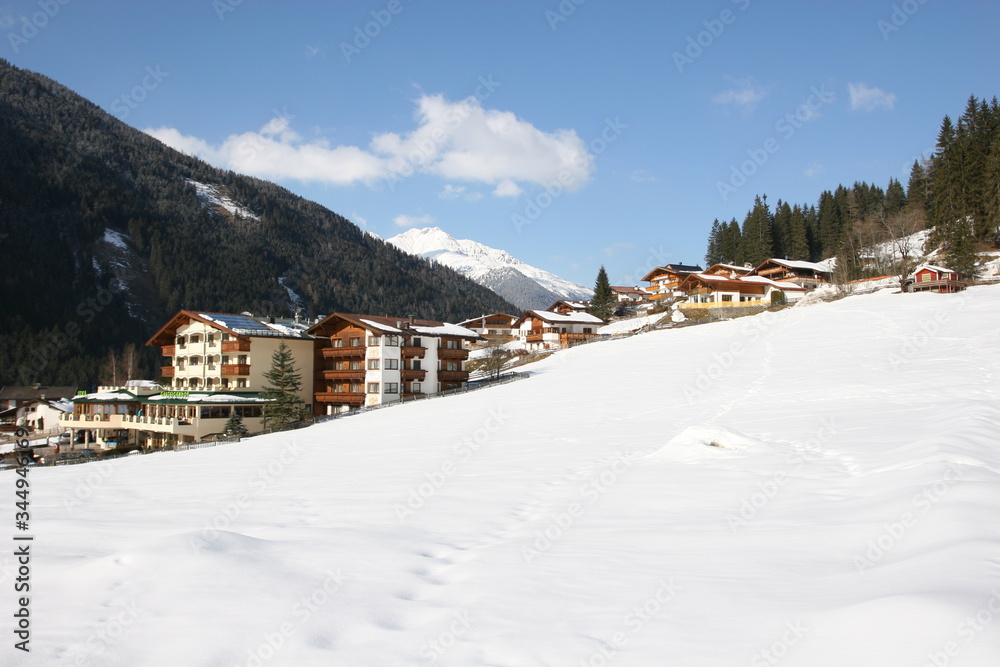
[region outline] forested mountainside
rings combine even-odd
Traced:
[[[95,383],[108,351],[141,342],[171,314],[180,308],[288,316],[297,300],[309,317],[338,311],[398,315],[457,321],[487,312],[516,310],[498,295],[449,269],[406,254],[365,233],[344,217],[269,182],[224,171],[176,151],[107,114],[97,106],[49,78],[0,61],[0,248],[3,254],[3,307],[0,311],[0,385],[40,383],[85,386]],[[157,360],[152,350],[144,359],[151,372]]]

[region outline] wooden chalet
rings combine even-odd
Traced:
[[[589,302],[568,300],[558,300],[546,309],[547,312],[552,312],[564,314],[587,313],[589,306]]]
[[[909,292],[919,292],[928,291],[942,293],[952,293],[964,290],[967,286],[967,282],[961,279],[958,273],[950,269],[934,265],[925,264],[917,267],[912,275],[913,281],[909,286]]]
[[[597,329],[605,324],[603,320],[586,312],[564,313],[549,311],[526,311],[515,324],[520,338],[528,350],[550,350],[566,348],[597,336]]]
[[[651,283],[645,290],[650,300],[656,300],[676,296],[682,296],[681,284],[687,276],[703,272],[703,268],[697,265],[669,264],[664,266],[655,268],[644,276],[642,280]]]
[[[757,275],[780,283],[793,283],[801,287],[811,290],[831,282],[832,272],[829,268],[815,263],[803,261],[796,261],[773,258],[764,261],[753,270],[749,275]]]
[[[798,300],[808,290],[792,283],[780,283],[758,276],[731,277],[727,275],[701,273],[688,275],[678,288],[687,294],[687,301],[678,305],[682,309],[701,309],[725,307],[771,306],[774,293],[781,293],[788,302]]]

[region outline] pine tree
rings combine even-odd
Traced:
[[[610,319],[613,313],[614,305],[614,298],[606,271],[602,264],[596,279],[594,291],[594,296],[590,303],[589,312],[593,315],[601,319],[606,321]]]
[[[248,435],[248,430],[244,423],[241,415],[234,409],[224,428],[224,433],[228,435],[233,435],[242,437]]]
[[[928,172],[929,164],[926,165],[917,160],[915,160],[911,170],[908,182],[906,195],[908,203],[917,205],[929,214],[930,211],[931,200],[930,181]]]
[[[709,236],[707,249],[705,257],[706,266],[711,266],[715,264],[724,262],[722,249],[724,228],[720,223],[718,219],[714,219]]]
[[[774,243],[771,217],[766,202],[766,198],[757,197],[753,208],[748,214],[743,224],[741,248],[744,262],[748,262],[755,266],[774,256]]]
[[[885,194],[884,210],[886,215],[891,216],[897,214],[906,206],[907,202],[906,194],[900,181],[894,178],[890,178],[889,184]]]
[[[787,256],[793,260],[808,260],[811,258],[808,240],[806,218],[801,208],[796,204],[792,209],[789,221],[788,234],[785,245],[785,251]]]
[[[740,225],[733,217],[730,222],[724,226],[722,238],[722,249],[723,263],[739,265],[744,262],[741,252],[742,236]]]
[[[297,394],[303,386],[301,375],[294,366],[292,352],[283,340],[272,356],[272,368],[264,374],[268,384],[263,388],[265,396],[269,401],[264,407],[263,412],[265,428],[278,428],[304,418],[304,402]]]

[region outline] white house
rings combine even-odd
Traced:
[[[549,311],[526,311],[515,324],[519,338],[529,351],[565,348],[598,335],[597,330],[606,323],[599,318],[586,312],[561,313]]]

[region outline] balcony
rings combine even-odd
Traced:
[[[170,357],[175,356],[176,346],[174,345],[161,346],[161,352],[162,356],[166,356]]]
[[[328,403],[354,405],[360,406],[364,404],[365,394],[361,393],[337,392],[318,392],[314,394],[315,401],[323,403]]]
[[[444,360],[467,360],[470,351],[462,349],[456,349],[438,348],[438,358]]]
[[[404,358],[418,358],[423,359],[426,354],[426,348],[422,347],[404,345],[401,349],[401,353]]]
[[[598,334],[578,333],[564,333],[560,335],[560,340],[563,347],[593,338],[598,337]]]
[[[248,340],[230,340],[230,341],[221,341],[221,352],[246,352],[250,351],[251,342]]]
[[[539,343],[543,342],[544,338],[544,334],[540,333],[534,333],[526,335],[526,343]]]
[[[348,359],[346,358],[362,359],[366,356],[366,347],[352,347],[340,348],[332,347],[322,349],[322,357],[329,359]]]
[[[469,377],[469,371],[438,371],[438,380],[441,382],[467,382]]]
[[[166,378],[170,378],[175,376],[175,366],[162,366],[161,369],[161,376]]]
[[[405,369],[401,371],[401,379],[404,381],[424,381],[426,377],[426,370],[418,369]]]
[[[250,364],[221,364],[221,376],[245,376],[250,374]]]
[[[328,380],[351,380],[362,381],[365,377],[366,371],[362,369],[341,369],[337,370],[326,370],[322,371],[323,377]]]

